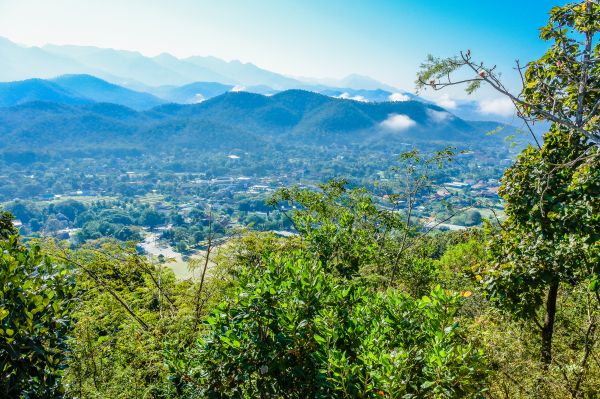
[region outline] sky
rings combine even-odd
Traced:
[[[449,56],[467,49],[477,58],[498,66],[511,85],[517,81],[512,68],[515,59],[526,61],[534,59],[543,53],[547,45],[538,38],[538,28],[545,24],[550,7],[566,3],[556,0],[319,0],[0,0],[0,35],[23,45],[64,44],[88,45],[138,51],[149,56],[167,52],[179,57],[195,55],[211,55],[227,60],[236,59],[287,75],[322,78],[340,78],[352,73],[367,75],[401,89],[412,90],[419,65],[428,55]]]

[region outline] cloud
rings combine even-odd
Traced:
[[[401,131],[406,130],[414,126],[416,126],[416,122],[406,115],[400,114],[390,114],[387,119],[380,123],[383,128],[394,131]]]
[[[443,94],[443,95],[433,101],[439,106],[448,109],[453,109],[457,108],[457,102],[451,99],[448,94]]]
[[[248,89],[245,86],[237,85],[230,90],[232,92],[240,92],[245,91]]]
[[[353,96],[346,92],[343,93],[336,97],[342,99],[346,99],[363,102],[368,102],[368,100],[364,97],[359,95]]]
[[[196,93],[192,101],[194,103],[200,103],[206,100],[206,98],[200,93]]]
[[[515,109],[513,104],[510,99],[506,98],[495,98],[497,99],[485,100],[481,100],[479,103],[479,112],[486,114],[491,114],[503,116],[508,117],[514,115]]]
[[[409,101],[410,99],[411,98],[407,95],[402,93],[396,93],[393,93],[388,97],[389,101],[396,102],[400,102]]]
[[[453,118],[453,115],[445,111],[438,111],[431,109],[427,109],[427,111],[428,117],[437,123],[443,123]]]

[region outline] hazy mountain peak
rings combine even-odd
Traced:
[[[286,89],[306,89],[333,97],[366,102],[400,102],[417,98],[411,94],[361,74],[351,74],[342,79],[326,79],[294,78],[264,69],[252,63],[238,60],[226,61],[213,56],[196,56],[180,59],[166,52],[154,57],[147,57],[137,51],[119,50],[89,46],[63,45],[48,44],[42,47],[27,47],[16,44],[6,38],[0,37],[0,81],[16,81],[35,77],[48,79],[64,75],[88,75],[86,85],[92,84],[92,75],[104,79],[104,94],[98,98],[98,93],[86,93],[95,101],[114,101],[139,110],[166,101],[185,103],[199,103],[230,90],[240,90],[272,95]],[[127,94],[124,102],[113,96],[103,97],[111,91],[119,91],[114,87],[107,89],[107,81],[145,93]],[[461,113],[462,106],[455,111],[460,116],[470,119],[488,119],[489,115],[479,115],[476,105],[473,112]],[[148,92],[156,97],[141,97]],[[195,83],[194,87],[183,87]],[[215,82],[211,87],[207,82]],[[134,103],[129,102],[135,97]]]
[[[167,52],[164,52],[152,58],[156,59],[161,60],[177,61],[181,61],[180,59]]]
[[[339,81],[340,86],[355,89],[359,89],[372,90],[381,89],[388,90],[394,92],[400,91],[394,87],[381,82],[368,76],[357,74],[350,74],[344,78]]]
[[[11,41],[7,38],[2,36],[0,36],[0,45],[5,46],[23,47],[23,46]]]
[[[83,104],[89,102],[89,100],[53,82],[36,78],[14,82],[0,83],[0,107],[7,107],[24,104],[30,102],[49,102],[63,104]]]
[[[128,89],[108,82],[97,77],[85,74],[71,75],[64,75],[54,79],[53,82],[70,91],[95,102],[101,102],[119,104],[134,109],[139,110],[148,109],[164,103],[164,101],[148,93],[143,93]]]

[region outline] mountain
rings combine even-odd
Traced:
[[[214,57],[207,57],[193,56],[183,60],[200,67],[217,71],[232,78],[241,85],[248,86],[254,86],[265,85],[277,90],[282,90],[306,86],[306,84],[295,79],[260,68],[251,63],[245,63],[235,60],[227,62]]]
[[[430,105],[415,101],[372,103],[333,98],[308,91],[298,90],[287,90],[271,96],[242,92],[236,93],[230,92],[196,105],[177,108],[170,112],[172,116],[206,120],[220,124],[226,124],[265,135],[288,135],[288,137],[301,137],[305,140],[315,142],[327,142],[350,138],[354,140],[364,139],[373,140],[386,138],[394,140],[466,142],[471,141],[480,133],[480,129],[434,105]]]
[[[45,45],[42,49],[48,53],[77,60],[81,64],[88,68],[93,68],[101,71],[105,75],[117,76],[119,81],[128,80],[140,81],[142,83],[154,86],[159,85],[179,85],[188,83],[194,79],[181,74],[172,69],[165,67],[151,58],[145,56],[138,52],[100,48],[89,46],[69,46]],[[67,71],[62,74],[69,74],[73,72]]]
[[[404,148],[407,143],[433,145],[459,144],[462,148],[472,146],[497,146],[501,139],[497,136],[486,136],[485,132],[497,124],[482,126],[464,121],[436,106],[414,101],[378,103],[369,103],[333,98],[303,90],[289,90],[270,96],[244,92],[229,92],[198,104],[188,105],[167,104],[140,112],[119,105],[107,104],[84,104],[72,105],[43,102],[33,102],[7,108],[0,108],[0,154],[34,149],[54,153],[75,153],[81,156],[99,156],[102,151],[135,151],[152,153],[190,151],[209,152],[215,149],[242,149],[269,156],[265,151],[275,145],[283,152],[286,148],[301,147],[309,154],[315,146],[356,146],[367,149],[373,146],[391,150]]]
[[[185,77],[188,82],[200,81],[209,82],[218,82],[224,84],[236,85],[240,82],[234,77],[230,76],[224,71],[219,69],[207,67],[203,65],[192,62],[190,59],[185,60],[181,60],[167,53],[164,53],[156,57],[152,58],[154,62],[179,74],[180,76]]]
[[[327,87],[318,89],[317,92],[325,95],[338,98],[355,100],[359,101],[374,102],[401,101],[407,101],[411,100],[418,101],[423,101],[422,99],[410,93],[395,91],[389,91],[381,89],[363,89],[341,88],[331,88]]]
[[[148,57],[138,52],[88,46],[60,45],[49,44],[42,47],[27,47],[18,45],[4,38],[0,38],[0,80],[7,81],[31,78],[52,78],[60,75],[79,74],[90,74],[116,84],[140,90],[145,86],[153,87],[164,86],[180,86],[198,82],[214,82],[238,87],[240,89],[265,93],[271,93],[288,89],[305,89],[319,92],[326,89],[347,88],[339,93],[351,90],[385,90],[393,93],[399,90],[367,77],[354,74],[340,80],[329,80],[330,84],[324,84],[320,80],[297,79],[263,69],[251,63],[244,63],[237,60],[226,61],[210,56],[194,56],[182,59],[166,53],[153,57]]]
[[[66,75],[53,79],[52,81],[67,90],[95,102],[102,102],[120,104],[138,110],[148,109],[164,103],[165,101],[158,98],[150,94],[135,91],[116,85],[110,83],[90,75]]]
[[[404,92],[394,87],[381,82],[367,76],[356,74],[351,74],[342,79],[322,78],[314,78],[302,77],[297,79],[305,83],[314,88],[345,88],[345,90],[384,90],[391,93]]]
[[[55,83],[50,81],[39,79],[28,79],[28,80],[12,82],[0,82],[0,107],[8,107],[36,101],[43,101],[64,104],[69,104],[73,105],[90,103],[90,100]]]
[[[0,81],[12,81],[23,80],[33,78],[49,78],[66,73],[93,73],[97,72],[92,68],[86,67],[74,59],[57,54],[51,54],[38,47],[26,47],[18,45],[6,39],[0,37]]]
[[[123,105],[138,110],[148,109],[166,102],[170,102],[182,104],[195,104],[223,94],[229,91],[243,91],[268,95],[273,95],[281,92],[266,85],[241,87],[215,82],[196,82],[180,86],[164,86],[154,87],[138,84],[139,90],[134,90],[111,83],[91,75],[83,74],[81,75],[63,75],[48,81],[48,87],[52,83],[56,84],[68,92],[70,96],[85,98],[91,102],[107,102]],[[331,97],[368,102],[387,102],[394,98],[398,101],[421,100],[409,93],[394,93],[380,89],[370,90],[343,88],[333,88],[317,86],[312,91]],[[29,101],[51,101],[69,104],[73,101],[50,96],[35,96],[21,100],[12,100],[8,99],[11,85],[7,85],[2,95],[3,101],[0,106],[10,106]],[[33,86],[34,82],[41,83],[42,79],[38,79],[29,83]]]
[[[0,82],[0,107],[9,107],[31,102],[45,102],[69,105],[86,104],[101,102],[118,104],[138,110],[149,109],[166,102],[150,94],[137,92],[110,83],[90,75],[66,75],[51,80],[37,79],[31,79],[13,82]]]
[[[228,90],[253,92],[271,95],[289,89],[304,89],[334,97],[374,102],[421,100],[413,94],[402,91],[366,76],[353,74],[341,79],[326,79],[294,78],[266,70],[251,63],[243,63],[237,60],[226,61],[213,57],[195,56],[181,59],[165,53],[154,57],[149,57],[137,52],[87,46],[57,45],[46,45],[41,48],[22,46],[0,37],[0,81],[11,81],[35,78],[52,78],[63,75],[91,75],[131,90],[148,93],[168,102],[193,103],[211,98],[224,92],[224,87],[206,89],[202,87],[211,84],[229,86]],[[509,121],[505,118],[481,113],[478,107],[469,103],[461,103],[455,111],[458,116],[465,119]],[[119,102],[139,109],[146,107],[145,99],[141,104],[127,101]]]
[[[386,90],[392,92],[398,92],[398,89],[388,85],[366,76],[355,74],[351,74],[337,82],[337,86],[342,87],[346,87],[354,89],[373,90],[381,89]]]
[[[164,86],[153,88],[148,88],[147,90],[164,100],[175,103],[184,104],[191,104],[198,103],[225,93],[234,88],[234,86],[215,82],[197,82],[181,86]]]
[[[205,57],[197,56],[181,59],[165,53],[155,57],[147,57],[137,52],[100,48],[88,46],[45,45],[42,50],[54,56],[77,60],[78,66],[102,71],[102,73],[118,77],[122,80],[128,80],[137,81],[150,86],[175,85],[183,85],[199,81],[216,82],[229,85],[250,86],[258,86],[265,85],[279,90],[303,86],[304,83],[258,67],[250,63],[243,63],[236,60],[227,62],[214,57]]]

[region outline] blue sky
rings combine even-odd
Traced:
[[[550,7],[566,2],[555,0],[505,0],[499,1],[461,0],[209,0],[0,0],[0,35],[25,45],[42,45],[46,43],[92,45],[140,51],[148,56],[168,52],[180,57],[195,55],[211,55],[228,60],[237,59],[288,75],[298,76],[339,78],[351,73],[363,74],[411,91],[418,66],[428,53],[441,56],[451,55],[468,48],[479,58],[498,65],[511,82],[511,66],[516,58],[526,61],[539,57],[546,45],[538,39],[538,28],[545,23]]]

